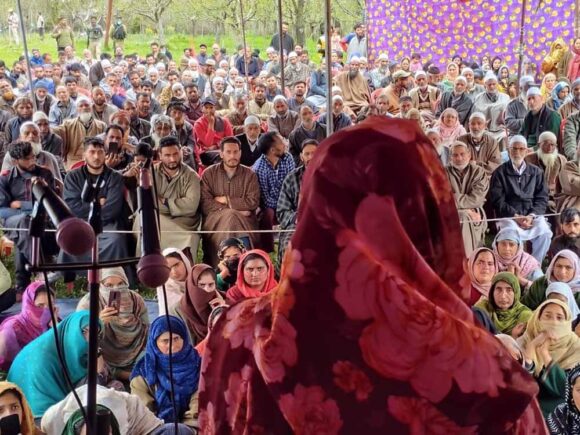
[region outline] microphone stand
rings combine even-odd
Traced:
[[[44,234],[46,215],[41,201],[36,202],[31,218],[31,223],[29,229],[29,234],[31,238],[31,261],[27,268],[31,273],[54,271],[61,271],[86,269],[88,273],[90,310],[89,315],[89,339],[87,389],[87,435],[101,435],[110,431],[110,413],[97,412],[97,403],[96,394],[98,371],[97,367],[98,353],[99,319],[100,306],[99,301],[100,284],[99,279],[99,269],[135,264],[141,259],[136,257],[110,261],[98,262],[98,235],[102,233],[103,228],[101,213],[101,206],[98,196],[101,180],[99,176],[96,188],[90,187],[83,189],[82,200],[91,204],[88,221],[95,233],[95,243],[92,249],[92,258],[90,263],[44,264],[44,258],[41,258],[40,252],[41,238]]]

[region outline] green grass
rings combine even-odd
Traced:
[[[167,45],[175,60],[179,61],[185,47],[193,47],[198,51],[199,45],[203,43],[207,44],[211,52],[211,45],[215,42],[215,38],[208,36],[198,37],[185,34],[171,34],[166,36]],[[149,33],[144,34],[131,34],[125,41],[125,54],[136,53],[143,57],[150,52],[149,44],[156,40],[156,35]],[[56,44],[54,39],[47,35],[42,42],[37,34],[27,34],[29,51],[36,47],[43,53],[47,52],[52,54],[54,62],[56,60]],[[24,53],[23,47],[10,46],[7,38],[4,34],[0,39],[0,58],[10,66]],[[247,45],[260,50],[260,56],[265,59],[265,50],[269,45],[270,37],[251,35],[246,38]],[[219,44],[227,50],[228,55],[236,52],[237,45],[243,42],[241,36],[229,35],[220,37]],[[316,53],[316,41],[308,40],[306,46],[310,54],[311,59],[317,63],[320,59],[320,55]],[[86,38],[76,38],[76,54],[81,58],[83,49],[86,48]],[[112,53],[112,41],[109,50],[105,50]]]

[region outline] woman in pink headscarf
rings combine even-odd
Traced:
[[[16,356],[24,346],[39,336],[49,328],[51,321],[51,317],[48,305],[48,292],[43,282],[35,281],[28,286],[23,294],[21,313],[10,317],[4,320],[0,326],[0,371],[8,371],[13,361]],[[53,296],[55,292],[51,289]]]
[[[535,397],[539,390],[535,381],[493,336],[476,325],[468,304],[469,290],[462,285],[464,249],[455,201],[448,180],[431,143],[411,121],[376,117],[336,133],[322,143],[305,175],[297,228],[285,257],[280,285],[267,295],[241,301],[224,312],[212,330],[204,356],[200,389],[200,432],[204,434],[259,433],[291,434],[435,434],[546,434],[546,428]]]
[[[433,128],[438,131],[442,139],[442,143],[447,146],[454,142],[459,136],[466,134],[465,128],[460,124],[458,112],[452,108],[446,108],[441,114],[439,119]]]

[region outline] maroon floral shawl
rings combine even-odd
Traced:
[[[508,354],[499,341],[474,323],[473,315],[464,300],[469,299],[469,287],[461,296],[455,292],[462,287],[464,250],[452,191],[432,145],[411,121],[374,118],[333,135],[322,143],[305,176],[299,223],[285,257],[280,285],[271,294],[239,303],[223,314],[210,334],[203,361],[200,388],[200,421],[202,434],[250,433],[299,434],[459,434],[548,433],[534,397],[539,390],[533,378]]]

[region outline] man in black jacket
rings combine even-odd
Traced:
[[[525,163],[524,158],[527,152],[527,142],[523,136],[517,135],[512,137],[509,143],[509,152],[510,160],[497,168],[492,174],[489,193],[489,197],[497,217],[506,219],[497,223],[500,228],[511,228],[517,231],[522,241],[530,240],[532,244],[532,254],[541,264],[549,248],[552,232],[546,220],[542,215],[546,212],[548,200],[548,193],[541,168]]]

